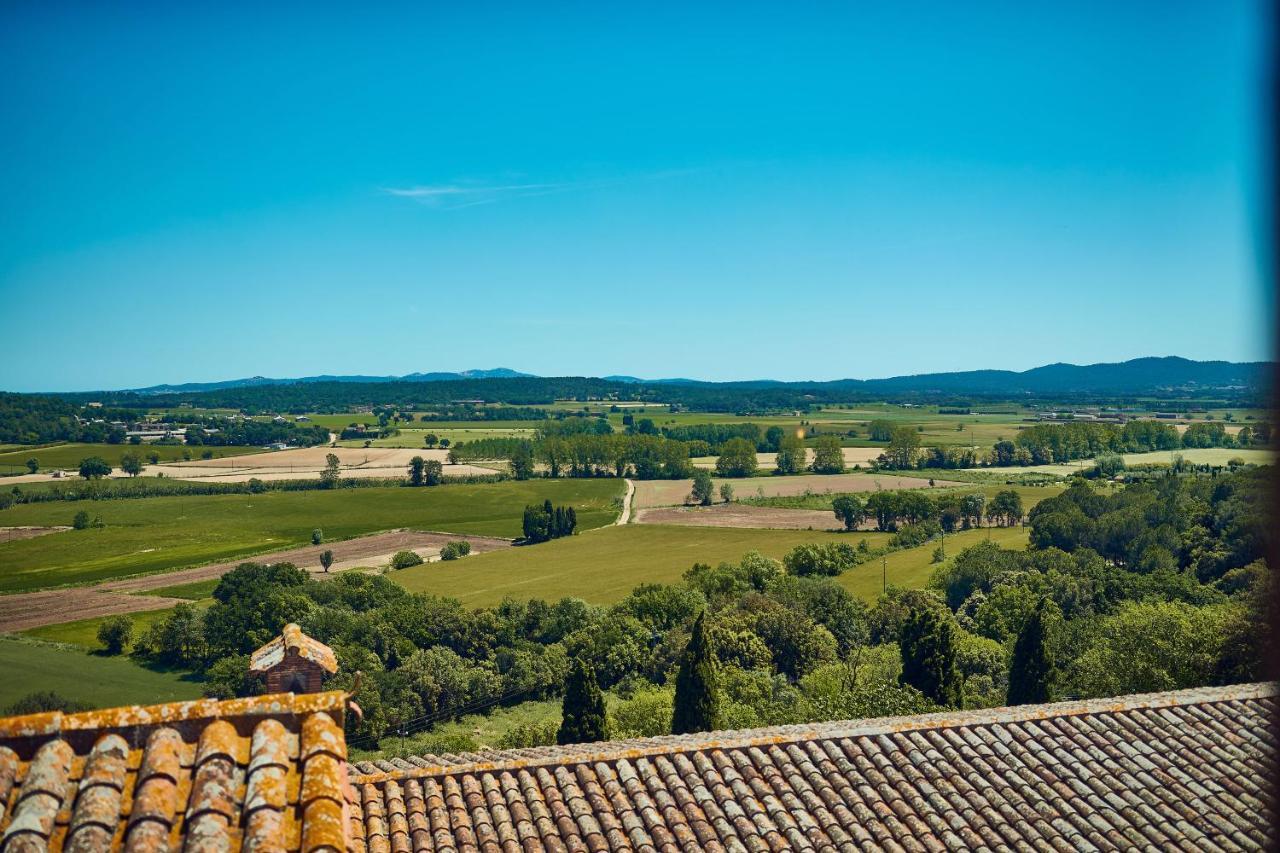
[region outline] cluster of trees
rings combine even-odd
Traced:
[[[416,456],[411,459],[408,467],[409,475],[409,485],[413,487],[430,486],[435,486],[443,482],[443,465],[437,460],[424,460],[421,456]]]
[[[901,527],[931,524],[946,532],[980,526],[984,517],[990,525],[1015,526],[1021,523],[1023,516],[1022,498],[1017,491],[1009,489],[996,492],[989,504],[982,493],[959,494],[951,490],[935,496],[921,490],[879,491],[863,495],[856,493],[841,494],[833,498],[832,507],[836,518],[849,530],[856,529],[868,520],[873,520],[878,530],[890,532],[899,531]]]
[[[554,506],[548,498],[542,506],[530,505],[525,507],[522,525],[524,542],[532,544],[572,535],[577,526],[576,510],[571,506]]]
[[[264,446],[275,443],[283,443],[293,446],[309,447],[329,443],[329,429],[315,424],[278,423],[245,419],[232,421],[218,421],[217,432],[207,431],[200,426],[187,425],[185,435],[187,444],[197,446],[203,445],[216,446]]]
[[[130,421],[135,415],[130,411],[111,408],[90,407],[57,397],[0,392],[0,443],[34,444],[51,442],[124,443],[125,430],[111,426],[110,421]]]
[[[1110,493],[1097,491],[1079,480],[1059,496],[1040,502],[1029,514],[1032,544],[1041,549],[1055,547],[1070,552],[1087,549],[1111,563],[1145,575],[1160,571],[1190,574],[1204,582],[1212,582],[1263,557],[1268,469],[1250,469],[1218,476],[1185,477],[1170,475],[1138,483]]]
[[[1204,447],[1241,447],[1269,443],[1271,436],[1270,426],[1264,423],[1243,427],[1238,436],[1229,434],[1222,423],[1192,423],[1182,435],[1172,424],[1148,420],[1132,420],[1122,427],[1113,424],[1086,422],[1035,425],[1020,431],[1013,441],[1004,440],[996,443],[988,460],[991,465],[1002,466],[1061,463],[1108,454],[1133,453]]]

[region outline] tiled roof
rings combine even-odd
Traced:
[[[70,714],[50,713],[0,719],[0,851],[178,850],[345,851],[346,747],[342,727],[346,694],[339,691],[306,695],[280,694],[225,701],[205,700]]]
[[[303,633],[297,624],[290,623],[283,628],[281,636],[274,638],[252,653],[250,660],[249,671],[256,673],[266,672],[284,661],[287,653],[291,652],[304,659],[314,662],[331,674],[337,672],[338,666],[334,652],[327,646]]]
[[[352,777],[351,846],[358,850],[739,850],[830,849],[944,850],[961,848],[1073,850],[1135,848],[1210,850],[1258,849],[1276,841],[1266,787],[1274,769],[1276,743],[1268,722],[1276,707],[1275,685],[1249,685],[1056,704],[557,747],[355,764]]]

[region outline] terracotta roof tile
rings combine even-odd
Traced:
[[[331,674],[337,672],[338,667],[336,657],[332,649],[303,633],[297,624],[290,623],[283,628],[281,636],[275,638],[265,644],[250,655],[249,672],[263,673],[284,662],[287,656],[291,654],[317,664]]]
[[[2,850],[104,851],[207,850],[290,851],[304,849],[346,851],[349,823],[344,813],[347,772],[341,726],[346,698],[341,692],[301,696],[282,694],[227,701],[205,700],[69,714],[51,713],[0,719],[0,825]],[[304,793],[310,801],[327,803],[317,810],[299,801]]]
[[[411,849],[604,851],[864,849],[939,851],[961,847],[1058,851],[1126,848],[1257,849],[1275,841],[1264,785],[1274,766],[1275,741],[1266,724],[1276,705],[1274,685],[1248,685],[1093,701],[881,720],[830,723],[462,755],[422,756],[352,765],[362,816],[349,825],[362,828],[369,851],[388,836],[387,815],[392,813]]]

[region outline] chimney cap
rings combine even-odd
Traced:
[[[336,673],[338,669],[336,657],[332,649],[303,633],[297,624],[292,623],[285,625],[280,636],[273,639],[252,653],[250,660],[249,671],[253,673],[266,673],[283,663],[290,653],[316,664],[330,674]]]

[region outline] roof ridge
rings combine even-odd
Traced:
[[[319,711],[344,710],[347,695],[343,690],[306,694],[282,693],[224,700],[202,699],[181,701],[145,706],[127,706],[71,713],[56,711],[0,718],[0,741],[16,738],[50,736],[68,732],[141,726],[157,726],[192,720],[252,716],[301,715]]]
[[[777,744],[804,740],[861,737],[921,730],[956,728],[1014,723],[1088,714],[1108,714],[1145,709],[1261,699],[1280,695],[1280,685],[1275,682],[1254,683],[1200,688],[1031,705],[1009,706],[969,711],[943,711],[930,714],[794,724],[753,729],[716,731],[687,735],[669,735],[567,746],[495,751],[487,759],[439,764],[361,774],[354,763],[350,764],[352,784],[378,784],[386,781],[554,765],[609,762],[674,752],[731,747],[737,748]]]

